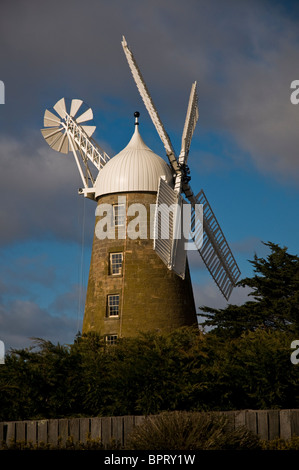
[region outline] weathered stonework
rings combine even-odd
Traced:
[[[105,195],[99,199],[98,206],[105,203],[116,204],[119,196],[126,198],[126,208],[135,203],[143,204],[147,209],[147,220],[139,222],[147,226],[147,239],[140,239],[132,240],[128,236],[124,239],[108,239],[100,240],[94,236],[83,325],[83,333],[94,331],[104,335],[131,336],[135,336],[141,331],[167,331],[178,327],[197,323],[192,287],[188,265],[186,269],[186,275],[184,280],[168,269],[153,249],[153,240],[150,236],[150,205],[156,202],[156,193],[144,192],[134,192]],[[110,253],[123,252],[122,274],[111,275],[109,269]],[[120,295],[119,316],[107,316],[107,295]],[[139,214],[127,216],[127,225]],[[97,225],[99,217],[95,217]]]

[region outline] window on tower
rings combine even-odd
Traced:
[[[113,215],[114,225],[117,227],[126,225],[125,224],[125,204],[121,204],[114,204],[113,207]]]
[[[107,316],[110,317],[115,316],[119,316],[119,312],[120,296],[119,294],[115,294],[111,295],[108,295],[107,302]]]
[[[117,253],[110,253],[110,267],[109,271],[111,275],[121,275],[122,273],[123,257],[123,253],[121,252]]]
[[[115,344],[117,340],[117,336],[118,337],[116,334],[112,334],[110,335],[106,335],[105,340],[106,340],[106,344],[111,345]]]

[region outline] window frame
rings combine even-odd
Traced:
[[[107,297],[107,318],[118,318],[120,315],[120,294],[108,294]],[[110,305],[110,298],[112,298],[113,297],[118,298],[118,304]],[[116,306],[117,305],[117,314],[110,313],[114,310],[110,309]]]
[[[126,207],[125,203],[115,203],[117,204],[113,204],[113,223],[114,227],[123,227],[125,226],[126,218]],[[123,214],[120,215],[118,208],[122,207],[123,209]],[[121,222],[123,223],[119,223],[119,219],[122,217]]]
[[[114,276],[121,276],[123,273],[123,267],[124,253],[120,251],[118,252],[110,252],[109,255],[109,275]],[[121,262],[117,261],[115,261],[116,266],[119,265],[118,272],[113,272],[113,257],[117,257],[115,256],[120,255],[121,257]]]
[[[115,345],[118,338],[118,335],[116,334],[107,334],[105,337],[105,343],[110,346],[113,345]]]

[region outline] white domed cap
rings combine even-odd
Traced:
[[[128,145],[118,154],[110,160],[100,171],[95,184],[95,199],[105,194],[134,191],[142,191],[157,192],[160,177],[162,177],[171,185],[173,185],[173,178],[171,170],[165,161],[151,150],[144,142],[140,135],[137,124],[135,127],[135,131]]]

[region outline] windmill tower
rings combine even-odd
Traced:
[[[239,269],[215,216],[202,189],[195,197],[190,185],[190,177],[187,162],[192,136],[198,119],[197,90],[196,82],[192,85],[182,138],[181,152],[177,157],[152,100],[131,50],[123,37],[122,45],[135,82],[148,112],[165,148],[168,163],[149,149],[139,133],[139,112],[135,113],[135,130],[127,146],[111,160],[92,138],[95,126],[85,124],[94,118],[90,107],[78,116],[83,102],[77,99],[72,100],[69,111],[63,98],[54,105],[55,114],[46,110],[44,118],[44,128],[41,132],[52,149],[65,153],[72,151],[83,183],[79,193],[97,202],[95,228],[82,332],[96,331],[106,336],[108,342],[114,342],[117,337],[135,335],[142,331],[167,331],[181,326],[197,324],[196,313],[187,256],[188,238],[185,233],[182,212],[188,206],[190,210],[190,234],[192,241],[224,297],[228,299],[240,273]],[[165,214],[167,218],[167,236],[163,221]],[[199,206],[202,210],[202,218],[199,213]],[[91,161],[95,174],[90,167]]]

